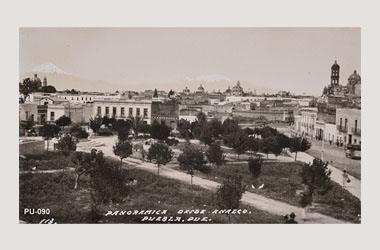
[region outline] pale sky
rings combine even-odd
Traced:
[[[232,85],[238,80],[246,82],[243,86],[246,89],[258,86],[287,91],[320,95],[324,86],[329,84],[331,66],[336,59],[341,67],[341,84],[346,84],[348,76],[355,70],[361,72],[360,28],[20,28],[20,74],[31,71],[35,67],[43,63],[52,62],[64,71],[89,79],[104,80],[125,86],[140,84],[145,87],[165,89],[167,84],[179,91],[184,88],[184,79],[205,79],[218,77],[232,80]],[[190,86],[192,90],[198,86]]]

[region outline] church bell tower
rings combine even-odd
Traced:
[[[338,86],[339,84],[339,74],[340,66],[338,65],[336,59],[335,62],[332,66],[331,69],[331,85],[334,86]]]

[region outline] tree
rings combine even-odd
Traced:
[[[270,150],[276,157],[281,154],[282,150],[282,148],[276,139],[276,138],[271,137],[273,138],[271,142],[270,149]]]
[[[244,132],[248,135],[253,135],[254,134],[254,130],[248,127],[244,129]]]
[[[212,143],[206,152],[206,156],[209,162],[219,167],[225,163],[225,155],[223,152],[219,143],[213,142],[215,143]]]
[[[93,169],[90,172],[90,190],[93,206],[97,211],[100,204],[107,204],[111,202],[118,203],[122,202],[124,197],[130,194],[130,190],[126,183],[126,176],[119,169],[118,165],[113,163],[109,161],[105,161],[102,152],[97,152]]]
[[[246,141],[246,146],[247,150],[251,151],[252,152],[257,153],[259,151],[260,147],[260,143],[261,143],[260,139],[255,138],[251,136],[252,137],[248,137]]]
[[[110,122],[110,118],[108,116],[104,115],[102,119],[102,126],[104,123],[105,126],[109,126]]]
[[[208,122],[206,120],[203,125],[199,124],[200,128],[201,128],[201,132],[199,136],[199,140],[206,145],[209,145],[218,138],[219,138],[221,133],[222,133],[222,125],[219,120],[215,119],[212,119],[212,120]]]
[[[173,153],[172,154],[172,150],[164,143],[162,142],[158,142],[153,144],[152,144],[148,152],[147,158],[157,164],[157,175],[159,178],[159,173],[160,165],[165,165],[169,162],[171,161]]]
[[[223,135],[224,136],[229,135],[233,133],[238,132],[240,129],[238,125],[238,122],[235,120],[230,119],[226,119],[223,123],[222,127]]]
[[[74,189],[77,189],[79,181],[80,176],[84,175],[88,175],[91,171],[93,169],[94,165],[92,164],[96,157],[96,152],[95,155],[82,152],[74,152],[74,153],[71,158],[72,163],[75,165],[75,175],[76,173],[75,184]]]
[[[59,126],[52,124],[45,124],[39,129],[39,133],[47,142],[47,150],[48,152],[49,144],[49,140],[56,136],[57,136],[60,131],[61,130]]]
[[[195,138],[199,138],[202,132],[202,126],[199,121],[195,120],[197,121],[193,121],[190,126],[191,128],[191,132],[192,134]]]
[[[139,127],[138,133],[139,132],[144,134],[144,137],[146,133],[150,133],[150,125],[144,122],[142,122]]]
[[[117,141],[113,147],[113,153],[120,158],[121,162],[120,163],[120,169],[121,171],[122,164],[122,160],[132,155],[132,146],[130,142],[126,140],[124,141]]]
[[[129,127],[130,129],[130,123],[122,119],[119,119],[113,124],[112,129],[113,130],[117,132],[122,129],[126,129],[124,128]]]
[[[119,129],[117,133],[118,133],[118,140],[120,141],[124,141],[129,140],[129,130],[127,126],[125,129]]]
[[[161,124],[156,121],[155,120],[151,126],[150,133],[152,137],[153,138],[159,140],[164,140],[168,138],[170,134],[170,128],[164,124]]]
[[[291,141],[289,137],[281,133],[278,133],[276,136],[276,140],[279,145],[282,149],[289,148],[290,146],[290,141]]]
[[[200,142],[201,142],[206,145],[210,145],[214,140],[213,135],[208,131],[208,127],[207,125],[205,126],[201,129],[201,135],[200,133],[199,138]]]
[[[63,127],[67,126],[71,124],[71,118],[64,115],[60,117],[56,120],[55,124],[56,122],[56,125],[65,128]]]
[[[95,134],[97,134],[99,130],[103,123],[103,119],[100,117],[96,117],[94,118],[90,118],[89,121],[89,125],[91,129],[92,129]]]
[[[121,141],[125,141],[129,139],[129,134],[131,127],[131,123],[121,119],[120,119],[116,121],[112,127],[112,129],[118,133],[118,140]]]
[[[262,128],[255,128],[255,133],[259,134],[263,137],[262,138],[272,137],[277,135],[278,134],[277,130],[269,126],[265,126]]]
[[[46,85],[48,86],[42,86],[40,90],[42,91],[40,92],[47,93],[56,93],[56,91],[55,87],[51,85]]]
[[[26,101],[25,100],[29,94],[33,92],[37,92],[41,85],[41,82],[31,80],[30,78],[25,78],[22,83],[19,83],[19,92],[24,95],[24,100],[22,101]]]
[[[260,158],[254,158],[250,157],[248,160],[248,168],[252,175],[255,181],[256,180],[259,178],[259,177],[261,173],[262,163],[262,159]]]
[[[272,150],[274,149],[276,150],[278,146],[279,145],[275,145],[276,143],[275,138],[273,137],[266,137],[261,140],[261,148],[262,152],[266,154],[268,160],[268,156],[269,152],[272,152],[273,154]]]
[[[77,142],[71,135],[67,134],[60,138],[57,144],[57,149],[62,152],[65,156],[67,156],[69,155],[71,151],[75,151],[76,149],[76,144]]]
[[[70,134],[75,137],[79,139],[87,138],[88,137],[88,133],[86,132],[84,128],[83,128],[78,124],[76,124],[71,127],[70,126],[69,133]]]
[[[230,143],[232,143],[232,145],[231,145],[238,157],[238,159],[240,155],[247,151],[247,143],[248,137],[243,131],[239,129],[238,131],[230,135]]]
[[[134,137],[136,138],[138,137],[138,133],[143,123],[143,118],[141,116],[137,116],[135,117],[131,116],[128,118],[128,122],[129,122],[132,129],[134,133]]]
[[[208,122],[206,128],[207,130],[211,135],[214,140],[218,138],[219,138],[223,131],[223,127],[221,122],[217,119],[215,118]]]
[[[187,172],[191,177],[191,186],[193,182],[194,172],[196,170],[197,170],[201,172],[206,172],[206,173],[210,170],[205,167],[206,162],[204,159],[203,152],[200,150],[188,144],[185,148],[183,152],[179,155],[178,160],[181,169],[186,170]]]
[[[207,117],[205,113],[201,112],[199,112],[196,117],[197,117],[197,120],[201,126],[205,125],[207,121]]]
[[[177,128],[180,134],[183,138],[190,138],[192,137],[191,128],[191,123],[188,121],[184,119],[180,119],[178,123]]]
[[[242,177],[240,176],[230,176],[223,180],[223,183],[219,186],[216,194],[217,198],[217,202],[220,208],[223,209],[235,209],[239,208],[240,202],[242,196],[245,191],[245,187],[242,183]]]
[[[113,127],[117,120],[113,117],[112,117],[110,118],[109,119],[109,125],[111,125]]]
[[[302,182],[307,188],[303,194],[300,201],[301,206],[305,208],[305,215],[306,215],[308,207],[312,204],[313,200],[313,196],[316,192],[320,195],[324,195],[328,193],[332,188],[332,184],[330,176],[332,171],[328,167],[328,162],[325,162],[317,158],[316,157],[311,165],[305,164],[302,168],[300,175],[302,179]]]
[[[309,149],[311,145],[306,138],[300,137],[292,137],[290,141],[290,150],[291,152],[295,152],[295,162],[297,158],[297,153],[300,152],[304,152]]]

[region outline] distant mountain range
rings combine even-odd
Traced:
[[[91,80],[76,76],[61,69],[52,63],[45,63],[34,68],[31,72],[27,72],[20,75],[20,82],[24,79],[28,77],[33,78],[35,73],[42,81],[45,76],[47,79],[48,85],[53,85],[56,89],[61,91],[67,89],[73,89],[82,91],[93,92],[114,92],[123,89],[123,86],[100,80]]]
[[[171,89],[178,91],[182,91],[186,86],[192,91],[196,91],[199,86],[202,85],[206,91],[211,92],[214,90],[224,92],[228,87],[232,88],[236,83],[238,81],[233,81],[222,75],[215,74],[213,75],[204,75],[192,78],[187,76],[183,79],[176,82],[160,84],[156,83],[157,87],[152,87],[152,85],[148,83],[141,83],[131,84],[127,86],[113,83],[101,80],[91,80],[78,76],[74,75],[63,70],[54,64],[49,62],[50,63],[45,63],[35,67],[31,72],[27,72],[20,75],[20,82],[27,77],[33,78],[35,73],[42,81],[45,76],[47,79],[48,85],[53,85],[57,90],[61,91],[67,89],[73,89],[81,91],[94,92],[114,92],[117,90],[121,91],[128,90],[137,90],[152,89],[156,88],[161,90],[165,90],[169,91]],[[244,89],[245,92],[252,91],[253,93],[256,89],[257,94],[266,93],[276,93],[279,91],[268,88],[254,85],[244,80],[240,80],[241,85]]]

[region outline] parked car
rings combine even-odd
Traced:
[[[361,159],[361,145],[355,144],[348,144],[346,148],[346,157],[354,159]]]

